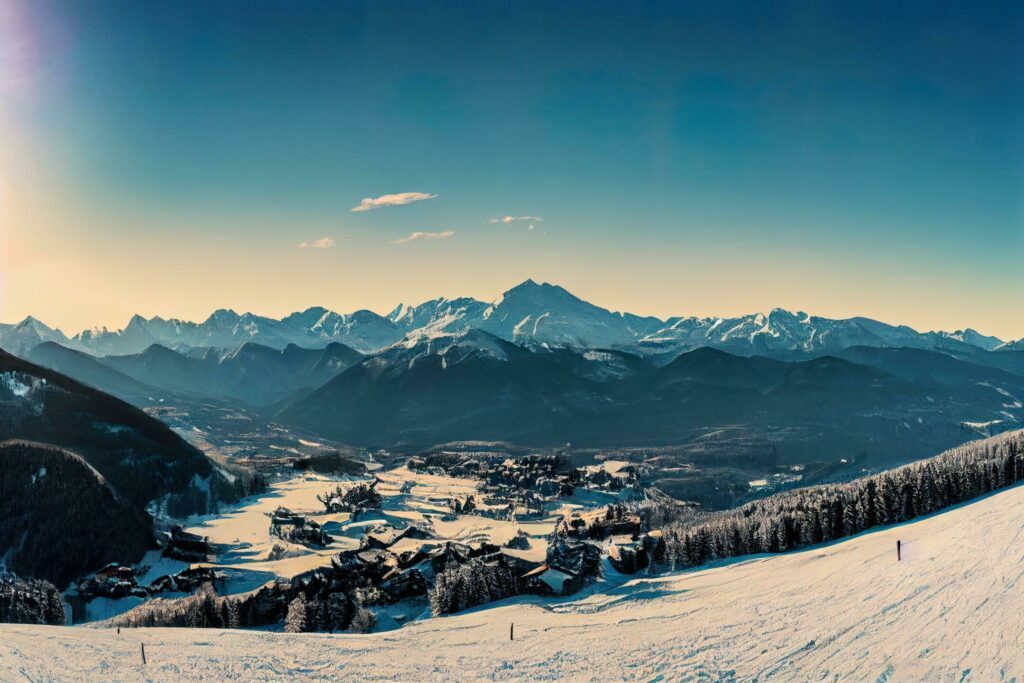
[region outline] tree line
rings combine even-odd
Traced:
[[[363,604],[363,597],[358,589],[330,590],[315,580],[306,584],[273,582],[248,593],[231,596],[219,596],[211,583],[205,583],[193,594],[179,598],[158,598],[150,600],[124,613],[111,618],[105,624],[110,627],[127,627],[248,628],[283,623],[286,632],[337,631],[367,632],[375,626],[375,616]]]
[[[1012,485],[1024,479],[1024,431],[1016,431],[959,446],[932,458],[842,484],[821,485],[784,492],[723,512],[698,514],[686,509],[669,509],[662,503],[639,508],[648,519],[666,520],[661,527],[663,541],[654,548],[652,560],[656,564],[671,569],[694,567],[714,560],[758,553],[777,553],[851,536],[871,528],[904,522]]]
[[[465,563],[449,562],[445,568],[436,574],[434,588],[429,594],[431,609],[434,616],[450,614],[466,609],[513,596],[522,592],[521,582],[512,569],[501,562],[490,564],[474,558]]]
[[[60,594],[53,584],[46,581],[34,579],[24,579],[10,573],[0,573],[0,623],[15,623],[61,625],[65,624],[65,613]]]

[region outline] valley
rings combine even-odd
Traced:
[[[362,311],[345,316],[317,307],[278,320],[220,310],[201,324],[135,316],[124,330],[66,336],[33,319],[0,329],[0,345],[23,353],[26,358],[119,397],[161,419],[193,443],[227,461],[260,468],[288,467],[289,458],[317,453],[319,443],[355,461],[366,461],[372,452],[394,461],[452,443],[487,442],[508,452],[623,453],[648,464],[648,481],[712,505],[725,506],[744,496],[741,481],[780,482],[793,467],[803,467],[803,483],[846,478],[920,458],[961,442],[1024,425],[1024,355],[1010,344],[976,332],[923,333],[862,318],[833,320],[778,310],[737,321],[719,319],[693,328],[690,318],[659,320],[612,312],[579,299],[559,286],[525,281],[489,304],[468,298],[440,299],[413,306],[401,305],[385,317]],[[730,482],[717,502],[693,484],[710,478]],[[658,325],[667,325],[679,334],[647,338]]]
[[[705,608],[685,603],[680,567],[702,567],[692,577],[758,565],[762,552],[791,551],[772,561],[792,562],[821,540],[885,535],[877,526],[916,518],[1018,481],[1024,371],[1019,352],[978,333],[922,334],[859,319],[839,322],[779,312],[745,322],[711,324],[699,343],[682,321],[653,341],[642,331],[665,322],[607,312],[552,286],[526,282],[487,306],[468,298],[400,308],[386,318],[313,309],[272,323],[219,310],[204,324],[135,318],[124,331],[66,338],[35,321],[0,331],[0,340],[24,357],[0,353],[0,460],[11,493],[0,530],[4,567],[52,583],[24,584],[28,602],[4,607],[10,613],[52,617],[54,594],[66,603],[69,622],[88,631],[169,626],[288,634],[302,632],[394,633],[396,643],[460,619],[483,619],[471,628],[486,628],[505,613],[527,625],[520,637],[573,632],[605,610],[637,609],[653,589],[666,625]],[[701,676],[767,666],[764,659],[724,662],[699,657],[670,663]],[[542,666],[563,677],[577,674],[534,651],[516,667]],[[714,582],[705,600],[751,600]],[[775,674],[799,665],[791,655],[775,661]],[[90,511],[70,525],[60,520],[80,505]],[[809,324],[814,342],[797,340]],[[932,456],[931,465],[900,466]]]
[[[766,555],[716,563],[698,570],[632,578],[609,572],[590,592],[570,599],[521,597],[451,617],[418,621],[399,631],[364,635],[295,634],[229,630],[70,628],[0,624],[0,678],[85,680],[100,672],[112,680],[276,680],[293,675],[308,680],[534,680],[538,678],[606,680],[631,679],[790,680],[1000,680],[1020,666],[1018,643],[1024,626],[1020,551],[992,539],[1013,540],[1021,535],[1024,492],[1019,486],[921,520],[863,534],[852,539],[780,555]],[[895,541],[901,540],[907,554],[897,563]],[[139,660],[140,643],[145,645],[147,665]],[[509,624],[515,624],[515,641],[509,641]]]
[[[0,0],[0,683],[190,681],[547,681],[675,683],[1024,682],[1024,166],[1024,6],[1019,3],[593,2],[584,0],[364,2]]]

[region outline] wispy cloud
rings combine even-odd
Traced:
[[[383,207],[404,205],[437,197],[437,195],[419,192],[404,192],[402,193],[390,194],[384,195],[374,198],[369,197],[362,199],[359,205],[351,209],[352,212],[361,212]]]
[[[304,249],[310,248],[317,249],[324,249],[331,248],[337,245],[337,241],[334,237],[328,236],[327,236],[311,241],[304,241],[297,244],[297,248]]]
[[[500,218],[493,218],[488,220],[488,223],[495,224],[499,223],[508,224],[515,222],[529,222],[534,223],[543,221],[542,217],[532,216],[505,216]]]
[[[444,230],[446,231],[435,232],[415,231],[404,237],[391,241],[392,244],[404,244],[421,239],[432,240],[444,239],[452,237],[455,233],[451,230]]]

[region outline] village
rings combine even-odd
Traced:
[[[272,484],[271,491],[222,514],[175,524],[160,534],[160,546],[140,567],[114,564],[79,582],[75,588],[76,620],[106,619],[139,607],[156,596],[171,600],[207,590],[245,602],[253,625],[283,622],[295,597],[327,605],[332,595],[343,595],[349,614],[368,609],[376,630],[398,627],[428,614],[444,614],[515,595],[570,596],[603,575],[605,565],[624,575],[642,570],[660,550],[657,534],[645,531],[641,516],[629,508],[645,496],[631,463],[610,460],[575,468],[558,456],[534,455],[518,458],[437,454],[408,460],[403,467],[374,471],[367,477],[330,477],[312,471]],[[104,608],[89,609],[91,601]]]

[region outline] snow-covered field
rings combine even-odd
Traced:
[[[517,598],[515,602],[451,617],[416,622],[401,630],[363,636],[171,629],[112,630],[108,629],[0,625],[0,680],[276,680],[293,677],[309,680],[674,680],[1011,681],[1024,674],[1024,488],[1018,487],[931,518],[798,553],[749,559],[698,571],[600,584],[589,594],[571,601]],[[904,541],[904,562],[896,563],[895,540]],[[140,666],[140,643],[145,643],[148,665]],[[516,640],[509,642],[509,625],[515,622]]]
[[[399,552],[424,545],[431,547],[450,541],[469,543],[487,540],[501,545],[521,531],[528,535],[529,549],[509,551],[531,561],[544,561],[548,537],[561,517],[581,508],[598,506],[616,500],[615,495],[579,489],[577,495],[551,510],[551,515],[542,520],[518,522],[472,514],[452,516],[447,504],[449,498],[475,496],[483,509],[479,480],[429,474],[402,467],[374,473],[379,480],[377,489],[384,499],[382,509],[363,514],[355,521],[349,512],[327,513],[317,497],[338,486],[352,486],[357,480],[309,473],[274,482],[265,494],[253,496],[214,515],[195,517],[185,524],[186,530],[207,537],[219,549],[215,559],[207,563],[189,563],[161,557],[158,550],[151,551],[142,562],[147,568],[140,578],[140,585],[147,585],[159,577],[194,566],[213,566],[225,573],[225,584],[220,588],[221,594],[236,594],[251,591],[273,579],[288,579],[315,568],[329,566],[331,556],[343,550],[357,548],[365,532],[384,525],[402,528],[414,523],[429,528],[434,538],[427,540],[403,539],[392,548]],[[281,505],[320,523],[334,540],[324,548],[294,544],[270,534],[270,516]],[[101,621],[140,605],[144,599],[128,597],[117,600],[98,597],[85,605],[86,621]],[[425,600],[417,600],[379,612],[378,629],[394,628],[426,611]],[[275,545],[285,551],[282,557],[270,558]],[[161,597],[180,597],[176,593]]]
[[[383,509],[364,515],[354,522],[349,513],[326,513],[317,498],[338,485],[345,487],[354,481],[309,474],[274,483],[267,494],[254,497],[223,513],[202,518],[187,526],[188,531],[209,537],[210,541],[226,549],[211,565],[231,571],[227,592],[247,591],[274,577],[286,579],[313,568],[329,565],[331,556],[341,550],[358,547],[360,538],[368,529],[384,524],[403,527],[411,523],[425,524],[433,530],[438,544],[450,539],[466,542],[485,539],[501,544],[521,530],[530,535],[537,559],[543,559],[546,543],[545,538],[554,528],[559,509],[548,520],[532,523],[517,523],[464,514],[446,521],[448,498],[478,495],[480,481],[432,475],[400,468],[376,474],[381,482],[377,488],[384,498]],[[286,542],[269,534],[269,517],[279,505],[318,521],[335,540],[325,548],[312,548]],[[266,559],[275,544],[285,548],[289,556],[276,560]]]

